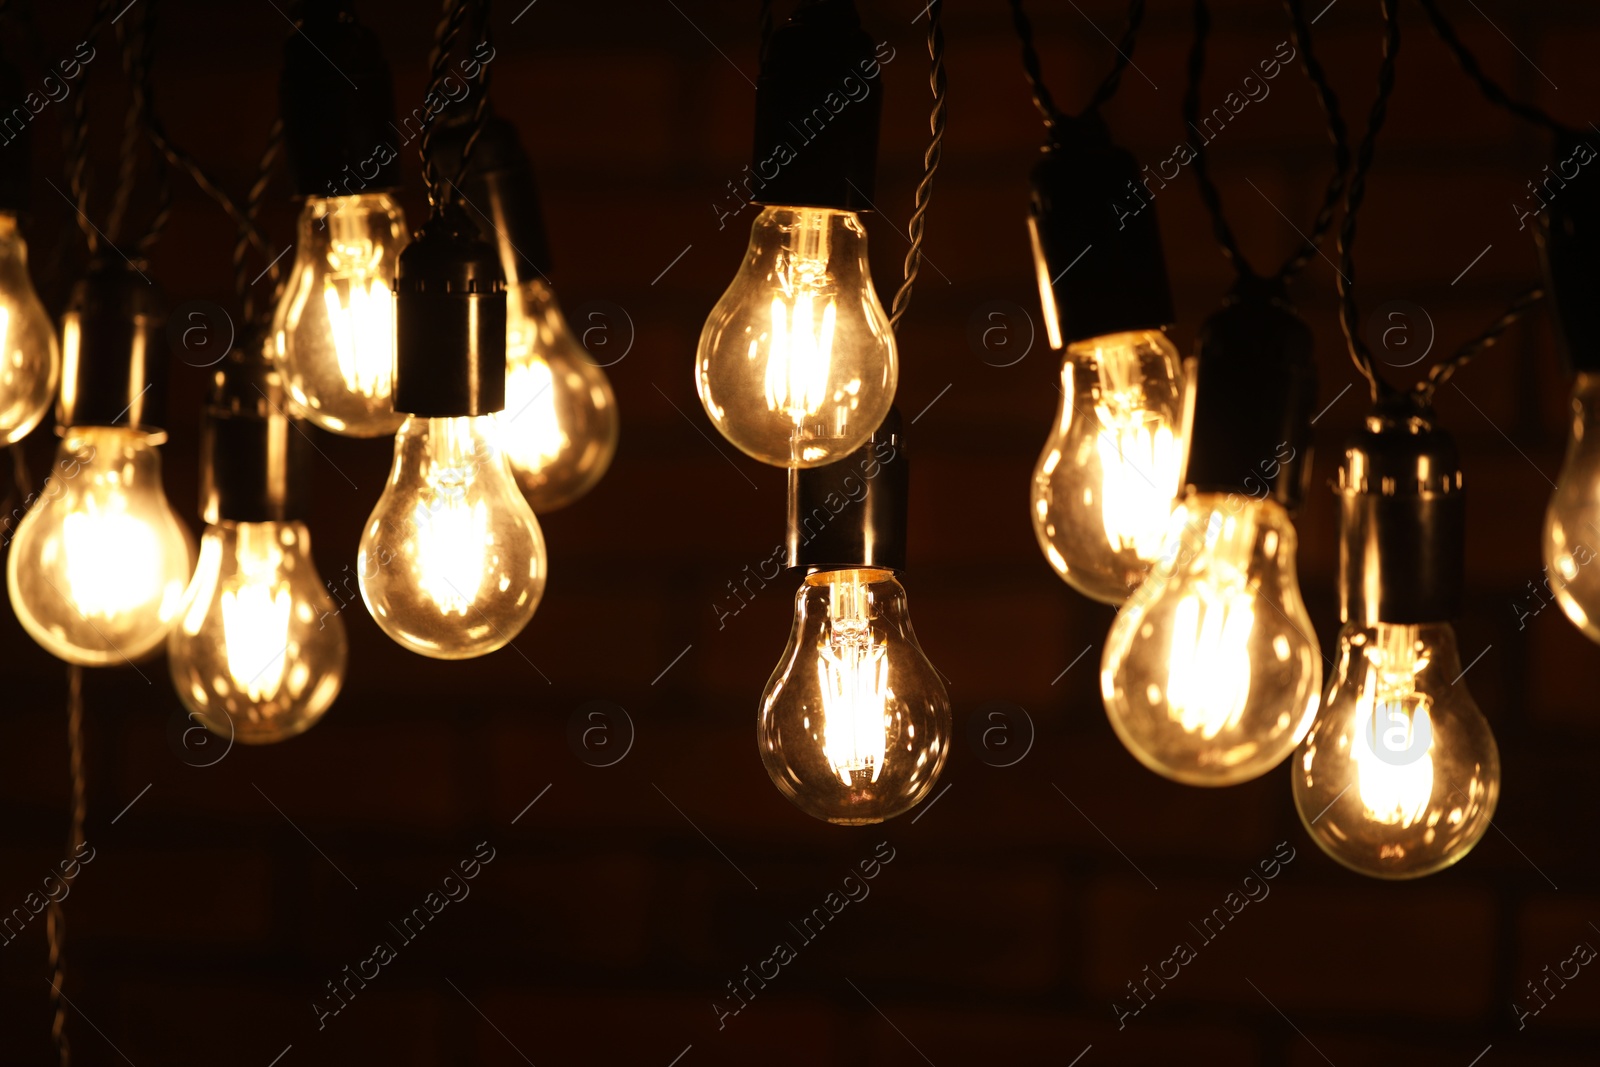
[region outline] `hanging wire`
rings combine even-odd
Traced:
[[[1284,0],[1291,26],[1291,34],[1301,58],[1303,70],[1312,86],[1324,115],[1328,134],[1334,149],[1334,172],[1325,190],[1323,201],[1315,218],[1307,241],[1285,261],[1276,276],[1286,285],[1317,253],[1318,247],[1330,228],[1342,197],[1351,160],[1347,128],[1341,113],[1337,97],[1314,51],[1310,26],[1306,20],[1303,0]]]
[[[121,173],[117,195],[118,205],[113,211],[125,210],[137,182],[138,140],[154,128],[153,101],[151,78],[156,5],[155,0],[146,0],[137,23],[132,20],[118,25],[117,32],[123,43],[123,63],[130,82],[130,103],[124,140]],[[167,162],[160,156],[156,156],[156,205],[150,221],[137,246],[138,258],[147,258],[157,243],[171,213],[172,195]],[[113,233],[108,235],[113,242],[118,238]],[[137,29],[124,29],[136,25]]]
[[[1394,88],[1396,59],[1400,44],[1400,28],[1396,10],[1399,0],[1379,0],[1384,28],[1377,94],[1369,112],[1367,128],[1357,152],[1353,171],[1345,194],[1343,223],[1339,231],[1337,245],[1340,262],[1335,281],[1340,304],[1340,321],[1350,355],[1357,369],[1368,381],[1371,397],[1374,403],[1396,392],[1378,373],[1371,352],[1358,330],[1359,311],[1353,288],[1355,274],[1353,250],[1359,210],[1366,194],[1366,178],[1374,158],[1376,140],[1386,118],[1388,101]]]
[[[1438,388],[1445,384],[1459,370],[1481,353],[1493,347],[1510,327],[1524,317],[1531,308],[1543,300],[1546,294],[1541,286],[1535,285],[1519,295],[1500,317],[1475,338],[1461,346],[1450,359],[1442,361],[1430,368],[1427,379],[1417,384],[1414,391],[1422,405],[1429,407]]]
[[[267,143],[258,163],[258,176],[248,192],[244,213],[247,224],[240,227],[233,254],[235,292],[241,301],[245,324],[256,322],[256,304],[252,284],[247,278],[248,271],[247,258],[252,243],[251,230],[255,229],[259,235],[258,217],[265,192],[270,186],[274,174],[275,164],[284,143],[284,124],[280,115],[274,122],[269,131]],[[271,283],[270,299],[264,303],[269,309],[276,304],[282,279],[277,258],[273,257],[264,270]]]
[[[932,0],[927,9],[928,20],[927,45],[930,58],[929,82],[934,100],[929,120],[931,139],[924,158],[924,174],[915,191],[915,207],[908,226],[910,248],[904,260],[904,281],[894,296],[889,319],[891,331],[895,330],[908,308],[913,288],[921,266],[926,215],[929,207],[934,179],[940,163],[946,123],[946,100],[947,82],[944,61],[945,44],[942,23],[943,0]]]
[[[1573,130],[1533,104],[1513,98],[1485,72],[1477,59],[1461,40],[1456,30],[1439,8],[1436,0],[1421,0],[1421,4],[1437,34],[1469,79],[1475,83],[1484,97],[1492,104],[1559,135],[1570,134]]]
[[[444,80],[449,72],[448,63],[449,57],[462,31],[469,8],[468,0],[444,0],[443,14],[436,27],[434,43],[429,57],[430,77],[427,98],[440,99],[444,96]],[[422,164],[422,172],[433,217],[438,217],[448,202],[451,189],[436,164],[432,148],[439,124],[436,119],[429,122],[420,140],[419,148]]]
[[[1220,195],[1211,177],[1205,137],[1198,130],[1200,88],[1203,77],[1207,42],[1211,26],[1209,7],[1206,0],[1193,0],[1193,25],[1194,35],[1188,62],[1188,82],[1182,104],[1182,113],[1186,125],[1197,134],[1198,144],[1190,144],[1194,154],[1193,167],[1202,200],[1212,221],[1213,233],[1222,251],[1241,277],[1254,276],[1254,271],[1240,249],[1233,231],[1225,216]]]
[[[82,850],[86,809],[86,783],[83,764],[82,720],[83,714],[82,687],[82,668],[76,665],[68,665],[68,728],[70,768],[72,780],[72,808],[66,858],[75,863]],[[63,990],[65,979],[65,917],[62,901],[52,898],[47,911],[47,933],[51,979],[53,1015],[51,1033],[57,1050],[60,1067],[70,1067],[71,1049],[66,1030],[67,1005]]]
[[[1035,107],[1039,110],[1047,130],[1052,134],[1070,118],[1059,110],[1043,80],[1041,63],[1034,43],[1032,24],[1024,9],[1023,0],[1009,0],[1013,23],[1021,45],[1023,65]],[[1126,68],[1130,65],[1145,10],[1145,0],[1130,0],[1126,25],[1120,42],[1114,46],[1118,55],[1111,69],[1101,82],[1081,115],[1091,115],[1115,96]]]
[[[83,234],[91,257],[99,250],[100,236],[88,213],[90,190],[90,183],[86,175],[88,131],[87,98],[86,85],[81,85],[77,94],[65,132],[65,152],[68,184],[76,211],[78,225]],[[115,0],[97,0],[84,42],[92,43],[98,38],[111,15],[111,8]]]
[[[490,79],[490,63],[479,63],[478,72],[478,99],[473,118],[473,126],[463,146],[460,161],[452,185],[457,190],[466,177],[472,153],[486,126],[488,115]],[[482,32],[481,40],[484,46],[492,45],[492,38],[489,17],[489,0],[478,0],[479,16]]]

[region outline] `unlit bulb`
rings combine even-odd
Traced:
[[[394,433],[404,417],[394,411],[392,401],[395,355],[395,315],[393,291],[399,254],[407,242],[403,211],[386,192],[351,196],[308,199],[299,219],[295,261],[277,308],[273,325],[277,362],[299,415],[332,432],[361,438]]]
[[[1274,501],[1192,491],[1172,514],[1161,558],[1116,616],[1102,655],[1101,688],[1109,720],[1127,749],[1154,772],[1191,785],[1223,786],[1256,778],[1284,760],[1307,731],[1318,706],[1322,661],[1298,586],[1295,567],[1296,535],[1285,509]]]
[[[765,207],[753,223],[749,248],[737,276],[709,315],[699,340],[695,375],[700,399],[713,424],[736,447],[757,460],[780,467],[808,468],[834,461],[863,445],[882,420],[893,401],[897,380],[896,346],[890,325],[871,283],[865,230],[854,212],[811,208]]]
[[[547,580],[545,547],[537,519],[519,491],[504,453],[494,445],[495,417],[428,418],[408,417],[397,435],[391,476],[367,523],[358,552],[360,589],[373,617],[387,634],[410,651],[440,659],[470,658],[494,651],[513,639],[533,616]]]
[[[924,798],[938,776],[948,751],[952,712],[945,686],[918,644],[911,627],[904,590],[891,570],[863,568],[819,571],[807,575],[797,595],[793,627],[786,650],[763,695],[757,738],[764,765],[779,790],[807,814],[836,824],[853,825],[876,823],[903,813]]]
[[[1340,633],[1337,664],[1326,702],[1292,762],[1295,804],[1308,831],[1321,848],[1340,863],[1368,876],[1396,879],[1419,877],[1445,868],[1462,858],[1486,832],[1496,807],[1500,783],[1499,757],[1493,734],[1464,683],[1453,629],[1449,624],[1348,626]]]
[[[1600,401],[1600,373],[1579,373],[1572,398],[1572,424],[1565,461],[1545,516],[1543,550],[1549,584],[1567,617],[1589,638],[1600,643],[1600,520],[1600,431],[1596,418]]]
[[[1055,571],[1081,594],[1118,605],[1140,583],[1159,552],[1183,474],[1185,392],[1179,355],[1170,341],[1157,330],[1103,336],[1069,345],[1060,371],[1062,398],[1055,427],[1035,467],[1031,499],[1032,521],[1041,549]]]
[[[8,587],[13,608],[26,631],[53,656],[81,666],[104,666],[136,661],[160,645],[180,610],[194,557],[190,536],[170,507],[163,490],[157,436],[132,428],[79,427],[66,430],[49,480],[16,532],[7,563]]]
[[[607,377],[572,333],[548,285],[536,279],[507,290],[507,332],[505,408],[499,415],[500,441],[524,495],[535,512],[547,512],[567,505],[590,490],[605,473],[616,451],[619,429],[616,401]]]
[[[180,621],[168,637],[169,667],[178,696],[198,720],[214,733],[246,743],[272,743],[300,734],[321,718],[340,692],[347,662],[346,630],[316,570],[305,525],[299,522],[221,522],[206,529]]]
[[[0,212],[0,445],[18,442],[38,425],[54,399],[61,368],[61,359],[53,325],[40,302],[28,272],[27,250],[14,214]]]

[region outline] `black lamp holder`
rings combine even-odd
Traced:
[[[57,411],[58,432],[78,426],[126,427],[163,435],[167,391],[168,349],[162,327],[165,313],[162,295],[152,281],[133,264],[96,257],[72,291],[65,315],[76,322],[75,336],[69,333],[63,346],[63,365]]]
[[[289,417],[289,403],[281,377],[265,353],[268,340],[264,332],[253,331],[220,363],[213,377],[212,389],[202,413],[200,445],[200,516],[209,526],[221,522],[302,521],[308,517],[309,503],[307,495],[310,440]]]
[[[494,112],[491,104],[481,132],[472,148],[465,174],[457,184],[467,212],[477,224],[481,236],[497,248],[508,287],[515,287],[537,277],[544,278],[551,265],[547,233],[533,168],[514,125]],[[431,146],[441,173],[453,176],[460,172],[462,154],[475,126],[476,102],[468,102],[451,108],[443,115]]]
[[[900,571],[905,570],[909,477],[901,415],[894,407],[866,443],[838,461],[818,467],[788,471],[787,564],[788,568],[827,569],[874,567]]]

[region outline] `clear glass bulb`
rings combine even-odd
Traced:
[[[1590,639],[1600,643],[1600,532],[1600,433],[1595,432],[1600,396],[1600,373],[1579,373],[1572,398],[1572,429],[1563,467],[1546,513],[1542,547],[1550,586],[1567,617]]]
[[[408,240],[402,208],[386,193],[367,193],[353,196],[308,199],[299,218],[295,261],[276,310],[273,325],[277,362],[298,413],[324,429],[347,436],[368,437],[394,434],[404,417],[394,411],[391,397],[395,359],[395,314],[393,293],[398,257]]]
[[[1107,639],[1102,661],[1101,688],[1108,717],[1122,742],[1144,765],[1167,778],[1193,785],[1223,786],[1255,778],[1282,762],[1305,734],[1318,707],[1322,660],[1298,586],[1295,567],[1296,533],[1285,509],[1275,502],[1224,494],[1191,492],[1172,514],[1162,556],[1117,615]]]
[[[619,431],[616,401],[607,377],[571,332],[552,292],[542,280],[534,279],[507,291],[506,407],[498,416],[501,427],[500,442],[525,497],[535,512],[553,511],[579,498],[601,480],[615,453]]]
[[[1486,832],[1495,810],[1500,786],[1499,756],[1494,736],[1463,681],[1454,630],[1447,622],[1418,625],[1349,625],[1340,633],[1337,663],[1325,706],[1293,759],[1293,789],[1296,805],[1309,834],[1336,861],[1364,875],[1395,879],[1419,877],[1442,869],[1462,858]]]
[[[806,575],[796,597],[795,619],[786,650],[763,694],[757,740],[765,767],[780,792],[809,815],[840,825],[874,824],[907,811],[925,797],[938,776],[948,752],[951,724],[950,702],[942,680],[921,649],[912,630],[904,590],[891,570],[871,569],[823,570]]]
[[[1033,526],[1044,555],[1058,574],[1080,593],[1105,603],[1120,604],[1141,581],[1159,552],[1183,474],[1185,393],[1180,358],[1173,344],[1158,330],[1102,336],[1067,347],[1061,371],[1062,398],[1056,425],[1036,464],[1031,498]]]
[[[222,522],[206,528],[180,622],[168,635],[169,668],[178,696],[195,717],[215,734],[247,743],[270,743],[296,736],[318,721],[340,692],[348,659],[344,626],[314,565],[307,528],[300,522]]]
[[[700,399],[713,424],[734,446],[759,461],[780,467],[809,468],[835,461],[865,443],[887,413],[894,398],[898,372],[895,339],[871,281],[865,230],[854,212],[807,208],[765,207],[753,223],[749,248],[740,270],[707,319],[697,350],[696,379]]]
[[[21,235],[14,214],[0,212],[0,445],[18,442],[39,424],[55,397],[61,366],[61,356],[53,326],[40,301],[28,273],[26,244]]]
[[[70,663],[86,666],[115,665],[140,659],[160,645],[181,608],[194,560],[191,536],[170,507],[162,486],[158,436],[130,428],[77,427],[66,430],[47,484],[19,526],[7,562],[8,592],[18,619],[30,635],[51,654]]]
[[[358,552],[359,582],[363,598],[379,626],[403,647],[439,659],[464,659],[492,652],[513,639],[533,616],[546,582],[546,551],[538,521],[519,491],[504,453],[493,445],[496,422],[493,415],[473,418],[407,418],[397,435],[391,476],[367,523]]]

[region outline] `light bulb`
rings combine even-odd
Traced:
[[[295,261],[275,314],[273,329],[278,363],[298,413],[324,429],[349,436],[366,437],[392,434],[403,420],[392,404],[395,354],[395,315],[393,290],[399,252],[408,243],[402,209],[387,193],[364,193],[359,195],[308,199],[299,219]]]
[[[1171,779],[1193,785],[1224,786],[1256,778],[1281,762],[1304,736],[1318,707],[1322,659],[1300,594],[1295,569],[1296,533],[1283,506],[1269,499],[1250,499],[1231,494],[1191,492],[1172,514],[1161,558],[1117,615],[1106,642],[1101,671],[1102,694],[1109,719],[1122,742],[1145,766]]]
[[[806,813],[838,825],[874,824],[901,814],[919,802],[933,786],[948,752],[952,713],[945,686],[919,646],[911,627],[904,589],[889,569],[858,568],[816,571],[807,575],[796,597],[795,618],[788,645],[762,697],[757,740],[767,772],[782,793]]]
[[[1600,520],[1600,434],[1596,422],[1600,400],[1600,373],[1584,372],[1577,375],[1572,401],[1572,427],[1565,461],[1545,516],[1543,550],[1549,584],[1567,617],[1589,638],[1600,643]]]
[[[749,248],[738,274],[710,314],[701,335],[696,358],[696,380],[700,399],[714,426],[737,448],[759,461],[780,467],[809,468],[835,461],[863,444],[882,420],[894,399],[898,372],[895,339],[871,282],[865,231],[854,211],[766,206],[753,223]]]
[[[1493,734],[1462,679],[1454,629],[1447,623],[1409,624],[1350,624],[1340,633],[1337,663],[1325,704],[1293,760],[1293,789],[1296,806],[1309,833],[1329,856],[1359,873],[1382,878],[1413,878],[1437,871],[1461,859],[1486,832],[1496,807],[1500,784],[1499,756]]]
[[[553,294],[544,282],[536,279],[507,290],[507,330],[505,408],[499,415],[500,442],[525,497],[536,513],[564,507],[591,489],[605,473],[615,453],[619,431],[616,401],[608,379],[571,332]]]
[[[401,645],[420,654],[443,659],[467,658],[493,652],[514,638],[532,617],[544,590],[547,558],[539,524],[517,487],[504,453],[494,446],[495,417],[424,418],[412,416],[399,428],[390,478],[365,527],[358,554],[360,587],[365,602],[381,628]]]
[[[61,368],[61,359],[55,332],[30,280],[27,264],[27,250],[14,214],[0,212],[0,443],[11,444],[21,440],[37,426],[54,399]]]
[[[51,654],[70,663],[88,667],[135,661],[157,647],[180,611],[194,558],[190,535],[175,515],[163,492],[157,436],[133,428],[73,427],[65,432],[50,480],[18,528],[7,563],[8,588],[15,613],[27,632]]]
[[[181,619],[168,636],[169,667],[178,696],[199,721],[215,733],[247,743],[272,743],[297,735],[318,721],[339,693],[346,670],[347,648],[344,626],[316,570],[305,525],[299,522],[220,522],[206,528]]]
[[[1142,579],[1159,552],[1183,473],[1185,391],[1178,352],[1160,331],[1140,331],[1103,336],[1069,345],[1061,370],[1062,397],[1056,426],[1036,465],[1031,498],[1033,526],[1044,555],[1058,574],[1080,593],[1107,603],[1120,604]]]

